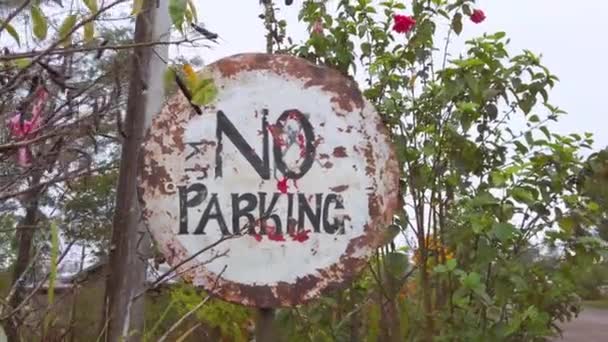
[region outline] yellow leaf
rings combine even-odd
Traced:
[[[95,31],[94,22],[89,22],[84,25],[84,38],[85,42],[89,43],[89,42],[93,41],[95,33]]]
[[[30,66],[31,64],[31,59],[27,58],[20,58],[16,60],[15,59],[14,64],[20,69],[24,69]]]
[[[86,5],[91,12],[91,14],[94,14],[99,11],[98,10],[97,0],[84,0],[85,5]]]
[[[10,23],[0,20],[0,23],[4,23],[7,31],[14,39],[20,47],[20,37],[16,30],[15,29]]]
[[[77,15],[73,14],[67,17],[62,23],[59,28],[59,36],[64,46],[69,46],[71,43],[71,36],[72,30],[76,24],[77,20]]]
[[[198,77],[192,66],[188,64],[184,64],[182,68],[187,78],[188,83],[190,88],[195,87],[193,86],[197,84],[198,78]]]
[[[40,40],[44,40],[46,38],[47,32],[48,27],[46,18],[39,7],[39,6],[35,5],[31,7],[31,15],[33,32],[35,37]]]
[[[144,0],[134,0],[133,5],[132,12],[131,14],[135,16],[136,16],[142,11],[143,7]]]
[[[198,22],[197,13],[196,7],[195,6],[192,0],[188,0],[188,4],[191,12],[192,17],[192,21],[194,22]]]

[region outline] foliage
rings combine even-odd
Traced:
[[[576,283],[580,276],[601,259],[604,246],[593,234],[580,234],[576,232],[591,232],[598,222],[598,204],[579,188],[577,178],[585,166],[581,153],[592,145],[592,135],[559,135],[550,131],[550,123],[565,113],[549,102],[549,92],[558,80],[530,50],[511,56],[507,50],[508,39],[502,31],[466,41],[466,53],[456,58],[450,56],[449,43],[466,28],[463,18],[474,14],[474,1],[415,1],[408,2],[386,1],[375,7],[370,0],[339,1],[337,15],[331,15],[325,2],[306,2],[299,17],[311,27],[311,37],[301,45],[290,47],[292,53],[366,79],[365,95],[376,107],[391,131],[403,172],[402,187],[406,208],[398,220],[404,233],[413,237],[415,246],[415,294],[404,309],[412,321],[407,336],[415,340],[539,340],[554,333],[556,321],[572,318],[577,309]],[[402,35],[391,31],[391,17],[404,12],[411,13],[416,24],[411,32]],[[550,265],[535,251],[538,247],[555,250],[558,255]],[[442,33],[438,28],[445,24],[451,27],[443,50],[436,48]],[[331,324],[316,320],[311,323],[332,332]],[[387,282],[378,282],[379,287],[387,287]],[[388,310],[381,304],[381,315]]]
[[[250,322],[250,313],[249,309],[233,304],[224,302],[220,300],[211,299],[208,303],[202,306],[196,313],[197,319],[205,324],[210,330],[217,329],[220,336],[235,342],[248,341],[247,327]],[[171,290],[171,297],[176,309],[180,316],[185,314],[195,308],[206,296],[205,292],[199,291],[188,285],[181,285]]]
[[[101,175],[85,177],[70,184],[71,191],[68,198],[63,201],[61,207],[64,216],[64,220],[67,224],[64,228],[64,232],[70,241],[82,241],[88,244],[98,255],[102,255],[106,253],[110,235],[112,220],[112,216],[114,209],[114,199],[116,190],[117,174],[116,170]]]

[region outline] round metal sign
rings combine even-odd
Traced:
[[[387,230],[398,202],[398,164],[385,129],[373,107],[365,101],[355,82],[328,68],[292,56],[257,54],[242,54],[220,60],[206,68],[219,91],[215,100],[198,115],[181,92],[172,97],[153,121],[143,146],[139,183],[139,192],[144,219],[170,265],[180,265],[177,272],[195,285],[202,286],[227,300],[257,307],[279,307],[299,304],[354,278],[374,249],[388,240]]]

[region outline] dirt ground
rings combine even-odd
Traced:
[[[608,310],[605,310],[593,308],[585,308],[576,319],[561,326],[564,331],[563,338],[557,338],[552,341],[556,342],[608,342]]]

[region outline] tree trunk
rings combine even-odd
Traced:
[[[169,54],[167,44],[154,47],[144,47],[136,48],[132,56],[127,114],[125,122],[125,137],[122,148],[120,171],[117,188],[116,209],[114,216],[106,292],[103,314],[104,319],[100,324],[104,341],[141,341],[144,319],[144,296],[138,296],[145,288],[147,258],[149,253],[149,238],[140,221],[140,210],[137,199],[136,187],[139,153],[145,130],[150,123],[152,115],[157,112],[164,98],[162,79],[164,67],[161,56]],[[167,2],[146,1],[145,6],[137,17],[134,38],[135,43],[167,40],[170,25]]]
[[[27,193],[24,202],[26,213],[25,217],[17,227],[18,251],[17,258],[14,265],[11,286],[14,292],[9,302],[9,306],[8,310],[12,310],[18,307],[22,302],[25,296],[25,285],[27,277],[23,276],[31,261],[31,254],[34,236],[38,219],[38,208],[39,192],[36,186],[39,184],[42,172],[38,172],[33,178],[32,183],[32,191]],[[4,322],[2,322],[9,342],[19,341],[19,332],[20,320],[19,313],[17,312]]]

